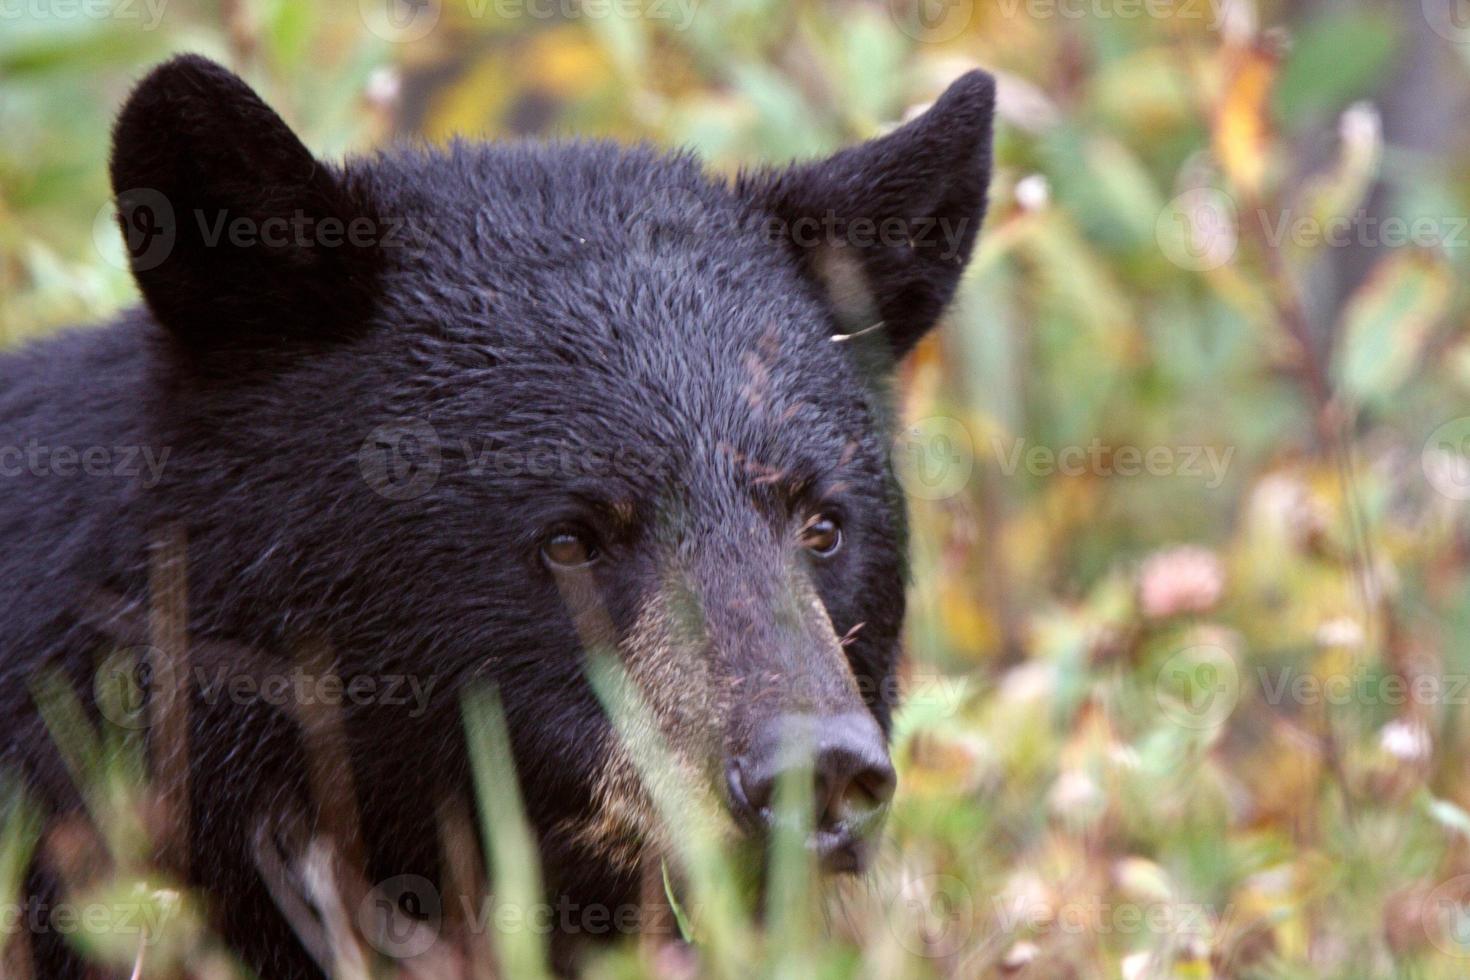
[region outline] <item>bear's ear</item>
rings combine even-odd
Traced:
[[[874,328],[880,319],[895,358],[904,356],[935,323],[955,292],[985,214],[990,176],[995,86],[992,76],[977,69],[956,80],[927,112],[885,136],[842,151],[826,160],[740,176],[736,191],[775,220],[770,229],[796,251],[807,272],[820,280],[831,295],[846,330]]]
[[[185,347],[198,351],[247,349],[350,328],[354,302],[363,299],[372,248],[362,245],[372,235],[357,222],[367,220],[331,169],[317,161],[286,124],[240,78],[208,59],[187,54],[159,66],[136,87],[120,114],[113,133],[111,176],[121,227],[135,279],[155,316]]]

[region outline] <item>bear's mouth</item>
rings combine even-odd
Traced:
[[[841,817],[814,828],[809,821],[789,821],[778,815],[763,813],[755,821],[745,818],[736,818],[745,842],[767,859],[773,853],[772,841],[781,831],[783,824],[789,824],[791,832],[803,834],[805,850],[811,855],[820,871],[827,875],[861,875],[870,866],[887,814],[887,804]]]
[[[764,842],[784,830],[805,836],[807,847],[825,873],[861,873],[866,867],[896,787],[896,778],[881,730],[867,712],[850,712],[831,716],[804,714],[782,716],[751,741],[750,749],[732,757],[725,767],[724,790],[729,812],[747,836]]]

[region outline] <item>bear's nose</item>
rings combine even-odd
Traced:
[[[788,774],[810,772],[813,781],[814,816],[812,846],[825,870],[835,872],[860,871],[866,859],[868,841],[877,830],[897,783],[881,730],[867,713],[825,717],[787,714],[755,737],[749,750],[731,760],[725,773],[732,812],[749,833],[765,835],[776,821],[776,791]]]

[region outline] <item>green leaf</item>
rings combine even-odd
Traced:
[[[1300,123],[1308,116],[1340,109],[1350,101],[1368,94],[1382,77],[1399,46],[1398,20],[1388,13],[1372,11],[1330,13],[1315,19],[1296,38],[1277,88],[1275,101],[1278,117],[1289,123]]]
[[[1351,298],[1344,314],[1342,339],[1335,366],[1336,382],[1359,401],[1378,401],[1394,393],[1408,378],[1420,356],[1432,330],[1446,309],[1454,286],[1445,267],[1427,253],[1401,251],[1383,261]]]
[[[664,892],[679,929],[681,939],[687,942],[694,942],[693,926],[687,912],[678,898],[672,883],[667,860],[663,860],[661,864],[661,873]]]
[[[843,48],[843,103],[850,116],[870,124],[885,120],[891,115],[900,94],[898,80],[903,78],[902,61],[904,52],[898,33],[892,30],[891,22],[874,11],[858,8],[852,11],[847,29],[839,35]]]
[[[754,106],[759,125],[757,131],[766,154],[775,158],[815,156],[830,150],[836,141],[812,111],[795,85],[780,73],[765,66],[751,63],[740,66],[735,73],[737,87]]]
[[[484,835],[490,850],[493,891],[497,904],[529,911],[537,908],[542,899],[542,877],[535,839],[524,810],[504,712],[496,689],[473,692],[465,698],[463,717]],[[524,926],[496,930],[497,950],[509,976],[547,979],[550,975],[546,947],[538,930]]]

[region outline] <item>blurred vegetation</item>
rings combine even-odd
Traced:
[[[1470,333],[1467,328],[1470,34],[1435,4],[997,0],[993,2],[696,0],[619,4],[446,0],[431,31],[409,42],[358,6],[251,0],[186,5],[174,0],[151,29],[148,5],[119,3],[111,16],[57,16],[39,2],[0,27],[0,344],[101,317],[135,300],[109,219],[105,132],[131,78],[172,50],[195,49],[234,65],[326,156],[411,136],[591,134],[695,146],[716,170],[824,152],[883,131],[975,64],[1002,76],[998,165],[985,241],[949,322],[902,370],[905,428],[896,445],[915,519],[909,690],[896,741],[902,784],[883,855],[865,887],[847,892],[814,940],[786,935],[748,947],[748,976],[1461,977],[1470,964],[1470,537]],[[699,970],[667,950],[607,960],[594,976],[691,975]],[[34,830],[16,803],[0,861],[10,883]],[[190,960],[198,975],[230,975],[216,958]]]

